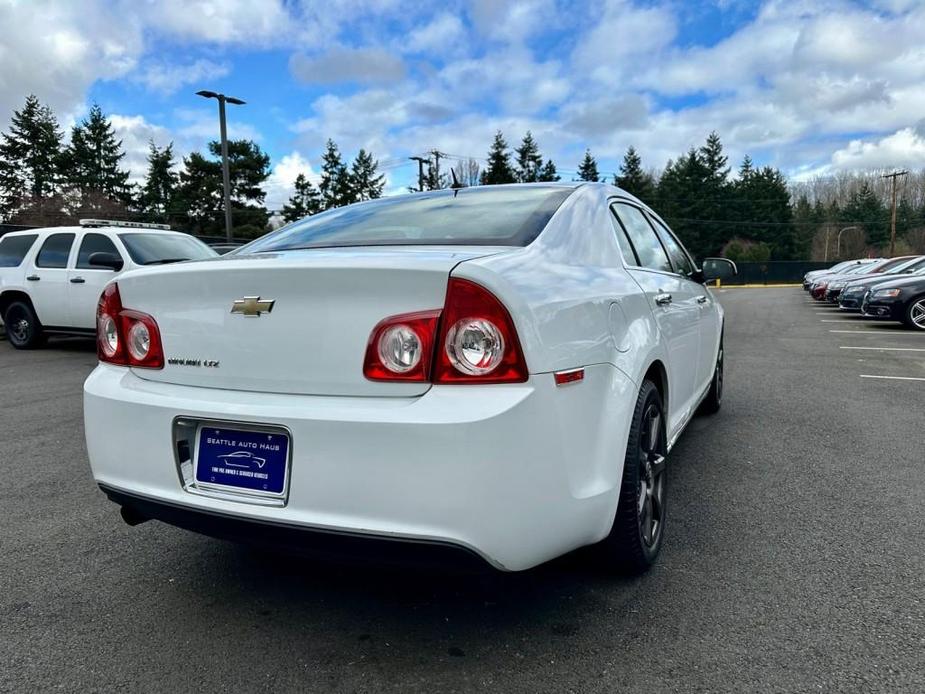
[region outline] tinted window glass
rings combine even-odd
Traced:
[[[116,248],[115,244],[107,236],[97,233],[87,233],[83,238],[80,247],[77,260],[76,267],[82,269],[89,269],[104,270],[105,268],[94,266],[89,263],[89,256],[94,253],[99,252],[110,253],[121,259],[121,255]]]
[[[655,219],[651,219],[667,252],[674,268],[676,272],[688,277],[692,275],[694,269],[692,264],[686,253],[667,228]]]
[[[71,247],[75,237],[75,233],[57,233],[49,236],[44,243],[36,259],[36,266],[46,268],[66,268]]]
[[[198,260],[218,256],[216,252],[194,237],[186,235],[153,232],[151,233],[130,233],[120,234],[119,237],[134,262],[140,265],[147,265],[160,264],[190,260]]]
[[[15,267],[19,266],[38,236],[31,233],[31,235],[13,236],[6,236],[0,240],[0,267]]]
[[[624,204],[616,204],[614,208],[626,231],[637,255],[641,267],[668,272],[673,271],[667,255],[653,228],[652,228],[640,209]]]
[[[615,230],[617,240],[626,263],[629,265],[639,265],[639,261],[631,244],[622,227],[615,217],[615,210],[611,208],[614,213],[612,220]]]
[[[526,246],[536,238],[561,204],[573,191],[572,187],[540,186],[518,187],[484,186],[457,190],[442,190],[416,195],[395,196],[332,210],[296,223],[249,245],[245,252],[262,252],[306,248],[397,245],[477,245]]]

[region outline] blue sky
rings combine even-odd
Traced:
[[[494,131],[501,128],[512,147],[528,128],[568,179],[588,146],[604,172],[615,172],[627,145],[637,146],[646,166],[658,169],[717,129],[735,166],[745,153],[799,178],[851,169],[925,165],[925,3],[900,0],[861,2],[841,0],[751,2],[736,0],[693,2],[485,0],[431,2],[310,0],[0,0],[0,25],[17,29],[0,33],[0,128],[31,91],[53,106],[66,126],[82,116],[95,100],[111,115],[128,153],[126,162],[136,176],[143,171],[147,141],[173,142],[180,155],[203,147],[217,132],[215,105],[194,95],[202,87],[239,96],[249,104],[229,109],[231,136],[254,138],[273,160],[274,172],[268,187],[268,206],[280,207],[297,172],[316,173],[324,140],[333,138],[349,158],[362,146],[378,156],[394,192],[413,181],[416,167],[406,158],[433,148],[459,156],[484,157]]]

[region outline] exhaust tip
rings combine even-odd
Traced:
[[[150,519],[138,513],[135,509],[128,506],[120,506],[120,515],[125,523],[130,526],[135,526],[145,522]]]

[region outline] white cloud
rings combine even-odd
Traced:
[[[290,16],[283,0],[158,0],[154,2],[139,0],[119,0],[124,13],[141,17],[145,24],[154,31],[185,40],[221,43],[245,43],[251,46],[273,40],[290,29]]]
[[[158,147],[164,147],[172,141],[171,133],[164,127],[149,122],[141,115],[131,115],[111,114],[109,118],[117,138],[121,140],[125,157],[119,165],[130,172],[130,182],[142,183],[147,170],[147,159],[149,151],[149,144],[152,140]]]
[[[264,185],[266,193],[266,204],[268,208],[276,210],[280,209],[294,193],[294,182],[299,174],[305,175],[313,185],[318,185],[318,177],[315,173],[309,161],[299,151],[293,151],[283,157],[274,165],[270,176]]]
[[[316,57],[309,57],[300,53],[294,54],[290,59],[289,65],[292,75],[303,84],[332,84],[344,82],[352,82],[360,84],[392,83],[401,80],[405,74],[405,67],[401,58],[383,49],[377,48],[367,48],[355,49],[343,47],[335,47]]]
[[[838,170],[903,168],[920,169],[925,161],[925,128],[919,129],[908,127],[876,140],[853,140],[846,146],[834,152],[831,159],[831,168]]]
[[[136,75],[135,79],[151,90],[165,94],[170,94],[187,85],[195,85],[226,76],[230,71],[229,65],[205,59],[199,59],[185,64],[153,63],[148,64]]]
[[[464,38],[466,31],[461,19],[456,15],[448,12],[444,12],[434,18],[428,23],[413,30],[406,39],[401,39],[401,44],[404,49],[413,53],[436,53],[455,52]]]

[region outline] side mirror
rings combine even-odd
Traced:
[[[88,262],[92,266],[110,269],[114,271],[118,271],[122,269],[124,265],[124,261],[118,256],[112,253],[106,252],[95,252],[89,255]]]
[[[723,258],[707,258],[703,261],[702,270],[703,281],[723,280],[734,276],[738,274],[737,266],[733,261]]]

